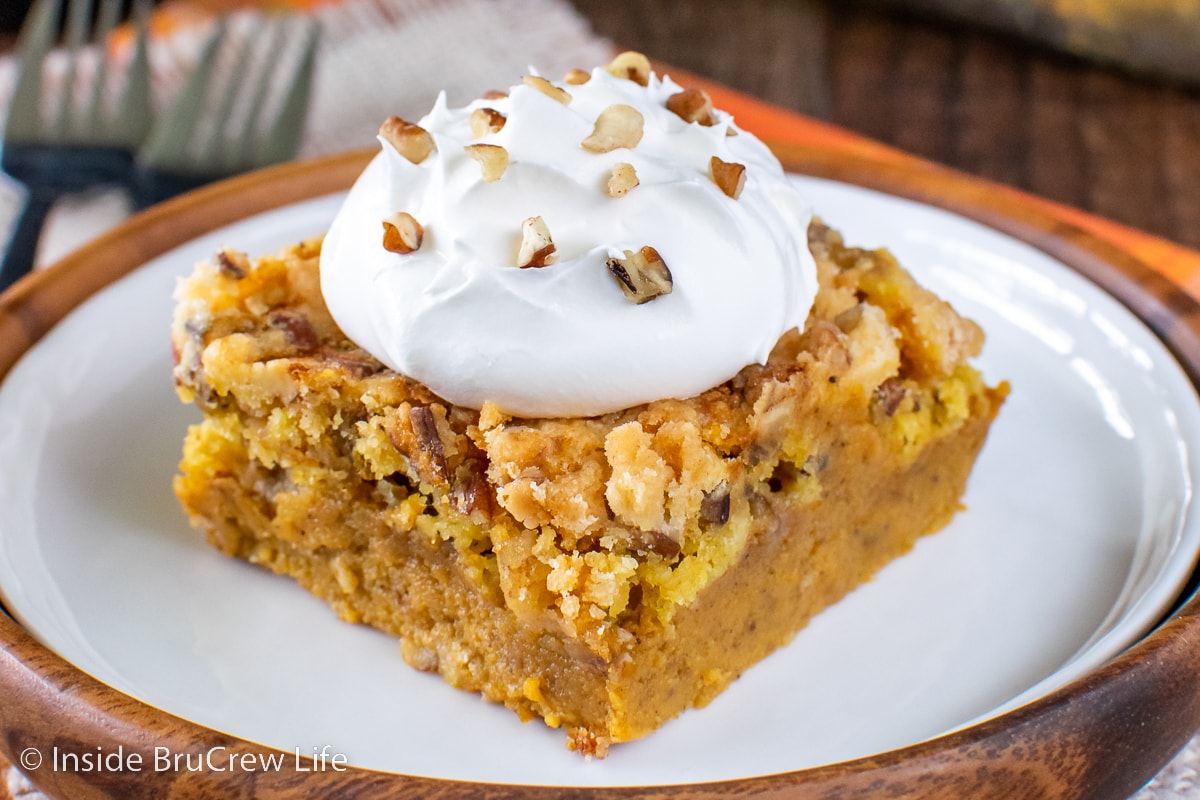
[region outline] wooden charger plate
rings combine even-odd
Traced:
[[[43,769],[34,774],[38,786],[51,796],[80,800],[105,797],[281,797],[534,798],[662,798],[918,796],[934,798],[1047,797],[1125,798],[1159,770],[1200,725],[1200,600],[1190,588],[1171,617],[1109,664],[1031,704],[954,733],[883,754],[801,771],[700,785],[608,788],[514,787],[388,774],[353,768],[346,772],[215,772],[69,773]],[[0,380],[41,336],[95,291],[177,245],[255,213],[348,188],[372,154],[352,153],[315,162],[287,165],[222,182],[147,211],[49,269],[29,277],[0,298]],[[1200,307],[1191,297],[1127,253],[982,182],[924,164],[888,164],[791,144],[773,147],[789,171],[856,184],[941,207],[990,226],[1038,248],[1096,282],[1140,317],[1177,357],[1193,385],[1200,385]],[[137,753],[149,764],[157,746],[184,753],[224,747],[229,755],[270,753],[270,749],[187,722],[109,688],[52,653],[8,615],[0,616],[0,754],[14,761],[27,748]]]

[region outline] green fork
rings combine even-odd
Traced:
[[[89,24],[92,18],[93,0],[68,0],[65,19],[66,69],[63,84],[56,97],[46,98],[43,85],[43,66],[57,36],[63,0],[37,0],[28,14],[18,39],[19,72],[0,145],[0,168],[26,188],[25,202],[0,265],[0,292],[32,269],[40,232],[51,207],[61,195],[104,184],[127,182],[135,153],[151,126],[150,74],[146,43],[147,0],[135,1],[134,16],[137,32],[131,57],[120,67],[112,62],[107,39],[120,20],[122,0],[100,0],[89,42]],[[97,49],[97,65],[83,88],[77,72],[81,56],[88,47]],[[115,103],[108,100],[108,81],[118,67],[123,85]],[[80,107],[75,98],[77,88],[86,92],[86,102]]]
[[[314,19],[284,14],[257,19],[239,42],[230,42],[227,19],[221,18],[207,40],[198,61],[171,108],[162,116],[137,154],[133,190],[135,206],[140,209],[215,180],[294,158],[298,150],[311,92],[319,29]],[[222,52],[228,58],[223,65],[217,63]]]

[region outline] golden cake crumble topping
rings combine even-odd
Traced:
[[[664,624],[728,569],[745,544],[747,507],[770,501],[783,485],[803,502],[820,503],[829,455],[820,450],[826,427],[837,425],[851,438],[856,427],[879,427],[899,458],[911,458],[933,437],[950,435],[969,418],[984,388],[979,375],[965,363],[983,344],[979,328],[913,281],[886,252],[845,248],[837,234],[816,224],[811,235],[822,287],[809,326],[782,338],[766,366],[749,366],[730,382],[689,400],[663,400],[596,418],[529,420],[509,417],[488,405],[480,413],[447,405],[416,382],[385,368],[342,337],[316,291],[319,239],[306,242],[240,271],[221,267],[227,261],[250,264],[242,254],[224,254],[184,285],[176,338],[180,359],[176,374],[183,396],[207,409],[206,427],[220,430],[236,418],[248,429],[238,440],[218,438],[222,446],[243,448],[268,470],[285,470],[289,477],[271,488],[272,526],[285,540],[309,536],[311,514],[338,517],[343,513],[318,499],[332,470],[361,479],[361,501],[398,533],[414,529],[447,541],[482,574],[494,575],[511,609],[545,617],[603,657],[610,656],[622,631]]]

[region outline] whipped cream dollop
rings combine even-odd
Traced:
[[[763,363],[783,332],[805,323],[816,291],[816,268],[806,242],[810,211],[766,146],[718,110],[703,123],[686,121],[666,105],[682,88],[651,73],[646,86],[598,68],[581,85],[553,83],[570,95],[564,103],[528,82],[513,87],[507,96],[478,100],[463,108],[448,109],[444,94],[418,125],[430,134],[437,149],[415,164],[381,136],[382,150],[352,187],[324,242],[320,282],[329,310],[347,336],[388,366],[425,384],[451,403],[479,409],[488,400],[519,417],[593,416],[659,399],[691,397],[723,382],[751,363]],[[669,268],[669,292],[639,304],[629,299],[611,264],[649,245]],[[640,141],[600,153],[583,147],[602,112],[615,105],[632,106],[642,117]],[[518,268],[524,222],[539,216],[556,249],[547,267]],[[419,248],[403,254],[384,249],[382,221],[401,211],[424,229]],[[484,180],[485,166],[464,147],[481,144],[503,147],[508,160],[499,179]],[[713,179],[712,157],[744,168],[744,185],[734,198]],[[477,108],[503,114],[503,127],[475,136],[469,118]],[[607,187],[618,164],[632,165],[638,184],[613,197]]]

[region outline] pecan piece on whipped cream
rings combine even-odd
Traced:
[[[666,102],[666,108],[687,122],[692,123],[698,123],[703,126],[713,126],[717,121],[712,102],[708,94],[703,89],[688,88],[670,96]]]
[[[517,266],[523,268],[539,268],[544,267],[552,263],[557,248],[553,242],[547,225],[540,216],[526,218],[522,225],[522,240],[517,259]]]
[[[746,182],[745,166],[735,162],[726,162],[714,155],[710,160],[710,175],[715,184],[720,188],[722,192],[731,198],[736,199],[740,196]]]
[[[642,53],[635,51],[626,51],[617,55],[605,68],[607,72],[617,77],[630,80],[644,87],[648,85],[651,68],[649,59]]]
[[[614,166],[606,187],[608,196],[616,198],[624,196],[633,188],[639,185],[640,181],[633,166],[625,162],[619,162]]]
[[[489,144],[474,144],[463,147],[465,151],[480,164],[482,177],[485,182],[494,182],[502,176],[508,167],[509,159],[507,150],[501,146]]]
[[[418,164],[424,161],[437,147],[431,134],[423,128],[413,123],[408,122],[397,116],[390,116],[384,121],[379,131],[379,135],[395,148],[397,152],[414,164]]]
[[[505,115],[494,109],[485,107],[476,109],[469,115],[468,122],[474,138],[481,138],[489,134],[500,131],[507,121]]]
[[[565,105],[570,103],[572,98],[570,94],[561,88],[556,86],[548,80],[539,76],[533,76],[527,75],[522,79],[525,84],[541,92],[551,98]]]
[[[390,252],[401,254],[407,254],[419,249],[423,240],[424,230],[420,223],[411,215],[406,212],[396,212],[382,221],[384,231],[383,240],[383,247]]]
[[[588,82],[591,77],[590,73],[581,69],[575,68],[568,71],[564,77],[563,82],[569,85],[582,85]]]
[[[592,133],[581,142],[582,148],[595,153],[605,153],[622,148],[634,148],[642,139],[644,127],[644,117],[638,110],[626,104],[613,104],[601,111],[596,120]]]
[[[672,274],[661,256],[653,247],[645,246],[638,251],[624,250],[624,258],[609,258],[606,264],[610,272],[615,278],[627,298],[639,305],[671,292],[673,287]]]

